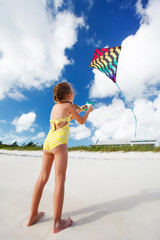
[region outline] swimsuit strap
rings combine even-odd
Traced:
[[[49,121],[53,123],[53,127],[52,130],[54,131],[55,130],[55,124],[57,125],[57,124],[59,124],[60,122],[65,122],[65,121],[70,122],[70,117],[71,117],[71,115],[68,115],[66,118],[62,118],[62,119],[52,119]],[[56,123],[54,124],[54,123]]]
[[[60,119],[51,119],[50,122],[53,122],[57,124],[60,122],[69,121],[71,115],[68,115],[67,117]]]

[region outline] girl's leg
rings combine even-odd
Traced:
[[[33,192],[31,206],[31,214],[28,222],[26,226],[29,226],[36,222],[41,217],[44,215],[44,212],[38,212],[38,208],[43,191],[43,189],[48,180],[52,166],[54,158],[54,155],[52,154],[46,153],[48,152],[43,151],[43,155],[41,171],[38,179],[35,185]]]
[[[53,232],[56,233],[72,225],[72,221],[70,218],[66,219],[61,219],[63,205],[64,195],[64,189],[66,174],[67,165],[68,159],[68,155],[67,144],[62,144],[53,150],[54,155],[55,159],[55,181],[54,200],[54,209],[53,228]]]

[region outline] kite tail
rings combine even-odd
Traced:
[[[136,138],[137,124],[137,119],[133,109],[131,105],[127,100],[124,95],[122,91],[116,82],[115,83],[120,91],[122,96],[126,102],[127,102],[130,107],[131,111],[132,110],[135,120],[135,138]]]

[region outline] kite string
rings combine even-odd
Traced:
[[[131,109],[133,113],[135,120],[135,138],[136,138],[137,124],[137,119],[133,109],[131,105],[127,100],[124,95],[122,91],[118,85],[116,81],[115,83],[120,91],[121,94],[125,101],[127,102]]]

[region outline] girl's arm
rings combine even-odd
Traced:
[[[93,111],[93,107],[94,106],[90,105],[86,113],[81,117],[77,111],[76,110],[74,106],[72,105],[74,104],[69,104],[69,111],[72,115],[73,119],[74,117],[76,121],[80,124],[84,124],[87,119],[90,112]]]
[[[87,107],[87,106],[88,105],[84,105],[80,107],[82,110],[82,111],[86,111],[83,109]],[[72,114],[70,120],[71,122],[74,118],[75,119]],[[76,110],[78,114],[79,113],[82,112],[78,109]]]

